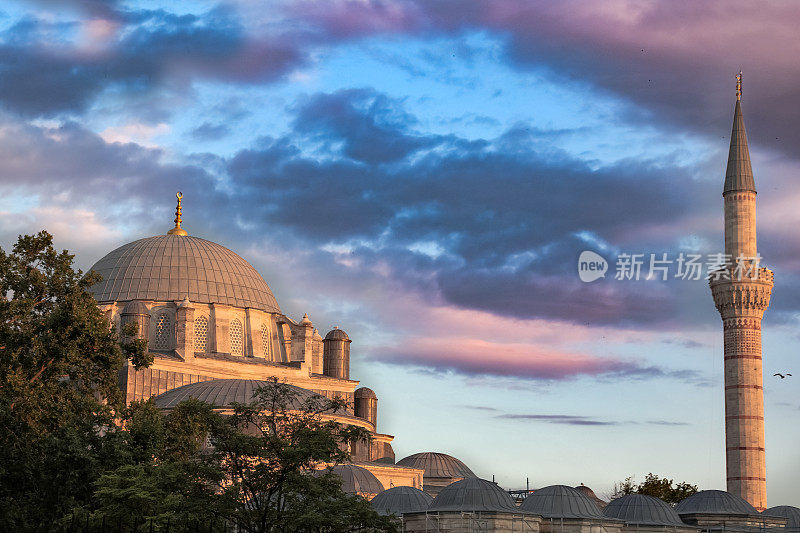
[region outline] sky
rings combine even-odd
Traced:
[[[393,435],[397,459],[423,450],[449,453],[507,489],[586,483],[602,497],[629,475],[640,481],[649,472],[706,488],[725,489],[721,323],[705,280],[679,277],[677,257],[698,254],[705,260],[723,250],[722,191],[735,97],[734,74],[743,70],[743,105],[758,194],[758,250],[775,275],[774,293],[763,323],[767,456],[769,505],[800,504],[800,407],[797,356],[800,297],[800,127],[800,41],[796,36],[800,5],[791,1],[754,3],[746,0],[672,1],[399,0],[193,1],[8,0],[0,6],[0,247],[12,246],[18,235],[47,229],[84,271],[111,249],[171,229],[176,191],[183,192],[184,229],[237,251],[264,275],[285,314],[298,320],[306,312],[322,334],[338,325],[353,338],[351,374],[379,395],[379,430]],[[578,256],[589,249],[609,261],[605,277],[587,283],[578,278]],[[639,279],[616,279],[618,260],[639,253],[645,262]],[[667,280],[648,271],[651,254],[668,261]],[[779,380],[773,373],[794,371],[797,377]]]

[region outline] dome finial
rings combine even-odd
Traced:
[[[180,191],[176,193],[177,202],[175,223],[176,224],[174,228],[168,231],[168,235],[178,235],[185,236],[189,234],[183,229],[181,227],[182,218],[181,217],[182,207],[181,202],[182,198],[182,194]]]
[[[737,101],[741,101],[742,91],[742,71],[741,68],[736,76],[736,95]]]

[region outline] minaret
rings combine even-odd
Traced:
[[[758,265],[756,233],[756,192],[741,107],[741,71],[737,76],[737,93],[728,161],[723,193],[724,205],[726,266],[712,274],[709,284],[715,304],[722,318],[724,334],[724,363],[727,490],[745,499],[760,511],[767,508],[761,336],[761,319],[769,303],[773,282],[773,272]]]

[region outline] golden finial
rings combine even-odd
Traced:
[[[182,194],[179,190],[176,195],[177,201],[176,213],[176,217],[174,220],[175,224],[174,228],[168,231],[168,235],[178,235],[185,236],[189,234],[183,229],[181,227],[182,218],[181,217],[182,207],[181,202],[182,198]]]
[[[737,101],[741,101],[742,91],[742,73],[741,68],[740,70],[736,76],[736,93]]]

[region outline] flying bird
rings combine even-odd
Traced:
[[[788,373],[784,374],[786,375],[780,373],[776,373],[772,376],[778,376],[782,379],[785,379],[786,376],[792,376],[792,374]]]

